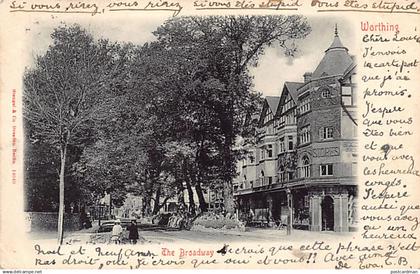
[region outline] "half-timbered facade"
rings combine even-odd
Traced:
[[[247,216],[249,212],[264,212],[267,226],[287,222],[287,216],[292,216],[292,227],[316,231],[325,230],[343,232],[351,230],[356,224],[356,199],[357,195],[356,182],[357,167],[356,163],[357,153],[356,132],[357,134],[356,108],[355,63],[347,48],[342,43],[336,30],[332,43],[327,49],[322,59],[313,72],[304,73],[303,82],[285,82],[279,96],[266,97],[259,122],[257,145],[247,148],[250,156],[240,168],[235,194],[242,216]]]

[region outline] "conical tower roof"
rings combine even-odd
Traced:
[[[337,75],[341,75],[346,71],[348,67],[352,65],[354,61],[350,55],[349,56],[348,50],[342,43],[338,34],[338,30],[336,25],[335,29],[335,33],[333,41],[330,46],[325,52],[325,54],[323,58],[313,73],[312,79],[326,76]]]
[[[349,50],[345,47],[344,46],[341,41],[338,34],[338,29],[336,24],[335,31],[335,35],[332,43],[329,48],[324,52],[327,52],[336,49],[343,49],[347,51]]]

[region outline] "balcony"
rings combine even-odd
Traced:
[[[270,176],[264,176],[266,177],[258,178],[251,186],[249,181],[246,181],[238,182],[238,187],[235,192],[237,192],[234,194],[245,194],[250,193],[263,189],[267,189],[271,188],[271,186],[276,184],[277,180],[277,176],[272,176],[271,179],[271,184],[270,181]]]
[[[269,177],[267,175],[266,177],[257,179],[253,187],[243,188],[239,188],[235,191],[234,195],[243,195],[250,194],[258,192],[271,191],[283,191],[287,188],[293,187],[299,185],[308,183],[308,181],[301,178],[295,178],[291,180],[280,182],[278,176],[273,176],[272,182],[273,183],[269,184]],[[246,182],[243,182],[244,185],[246,185]]]

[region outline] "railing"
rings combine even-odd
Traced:
[[[258,178],[254,183],[253,185],[248,185],[249,181],[245,181],[239,182],[239,186],[240,185],[242,184],[243,188],[239,188],[234,192],[237,194],[245,193],[258,192],[267,190],[280,189],[287,187],[290,185],[293,185],[300,181],[304,181],[303,180],[302,178],[295,178],[291,180],[280,182],[278,176],[272,176],[272,182],[270,185],[269,180],[269,176],[265,176],[265,177]]]
[[[270,190],[275,190],[279,189],[279,190],[294,186],[294,185],[303,183],[306,181],[305,180],[301,178],[297,178],[290,180],[282,182],[278,181],[277,176],[275,176],[271,185],[267,183],[263,185],[259,184],[259,185],[256,184],[262,182],[263,179],[267,179],[268,177],[261,178],[257,179],[253,186],[254,187],[251,187],[239,189],[235,192],[235,195],[241,194],[245,194]]]

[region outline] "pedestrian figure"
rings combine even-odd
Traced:
[[[112,241],[116,244],[121,244],[122,235],[123,231],[123,229],[121,225],[121,221],[118,219],[117,219],[112,229],[111,241]]]
[[[85,211],[85,208],[82,208],[82,210],[80,214],[80,219],[82,227],[82,229],[84,229],[91,228],[92,226],[90,219]]]
[[[139,239],[138,229],[137,225],[136,220],[132,220],[130,225],[128,229],[129,229],[129,237],[130,243],[135,244],[136,244],[138,239]]]
[[[254,220],[254,215],[255,217],[254,210],[253,212],[252,208],[250,208],[248,216],[248,224],[252,224]]]

